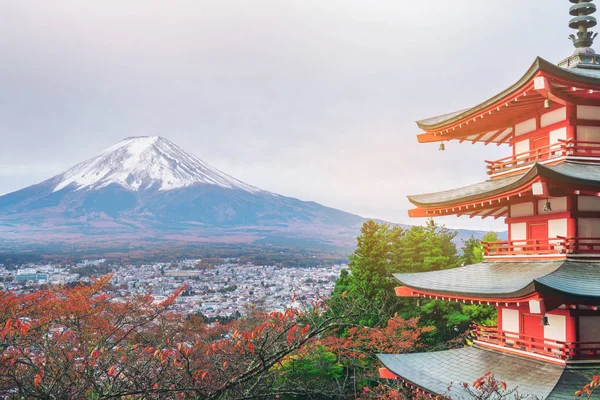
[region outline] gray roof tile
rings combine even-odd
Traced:
[[[408,196],[408,199],[414,204],[418,206],[437,207],[451,206],[460,202],[473,201],[502,193],[519,187],[531,181],[538,176],[542,176],[552,178],[561,181],[594,186],[600,185],[600,165],[596,163],[590,164],[571,162],[563,162],[559,164],[551,166],[546,166],[539,164],[535,164],[524,174],[509,177],[493,179],[483,182],[459,188],[450,190],[432,193]]]
[[[395,355],[379,354],[378,357],[386,368],[412,383],[430,392],[447,395],[453,399],[459,399],[466,398],[466,393],[462,387],[462,383],[470,384],[488,371],[493,373],[498,380],[505,381],[510,388],[517,388],[519,393],[547,397],[553,390],[563,375],[564,367],[552,364],[474,347],[468,347],[460,349],[437,352]],[[447,388],[453,384],[450,392]]]
[[[401,274],[394,274],[395,278],[408,287],[442,294],[455,295],[474,295],[491,298],[496,297],[505,298],[525,296],[534,292],[535,289],[533,283],[535,279],[543,277],[557,270],[565,261],[561,261],[513,262],[486,262],[452,269],[419,273]]]

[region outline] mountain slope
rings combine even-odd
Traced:
[[[99,189],[112,184],[116,184],[133,191],[155,188],[159,190],[169,190],[201,184],[209,184],[232,189],[240,189],[250,192],[259,192],[260,190],[244,183],[216,169],[165,139],[157,136],[150,137],[130,137],[109,148],[96,157],[81,163],[50,180],[57,185],[53,191],[58,191],[73,184],[78,190],[85,189]]]
[[[0,197],[0,232],[3,239],[66,242],[75,241],[164,239],[220,241],[252,241],[275,236],[315,240],[335,244],[352,244],[364,218],[315,203],[282,196],[259,189],[238,180],[211,166],[165,139],[155,136],[128,138],[104,151],[97,156],[39,184]]]

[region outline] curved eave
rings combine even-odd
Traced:
[[[484,304],[493,305],[496,303],[524,303],[530,300],[541,298],[536,290],[535,282],[531,282],[526,286],[516,292],[498,293],[479,293],[445,290],[424,289],[408,286],[407,285],[395,288],[396,297],[419,297],[427,299],[433,299],[452,302],[459,302],[475,304]]]
[[[558,399],[564,397],[553,397],[552,392],[559,386],[566,386],[574,392],[590,381],[586,378],[561,384],[561,379],[566,367],[545,362],[484,349],[477,347],[466,347],[464,348],[434,352],[402,354],[376,354],[380,361],[392,374],[413,386],[426,392],[446,396],[452,399],[462,399],[471,397],[464,389],[463,382],[471,383],[488,371],[492,372],[498,380],[509,382],[510,387],[518,387],[520,393],[539,396],[541,398]],[[597,368],[591,372],[596,373]]]
[[[452,301],[500,303],[515,303],[547,297],[560,300],[559,304],[578,304],[592,306],[600,306],[600,261],[583,261],[569,259],[560,261],[507,261],[487,262],[446,270],[393,275],[403,286],[396,288],[396,294],[400,297],[422,297]]]
[[[513,96],[531,82],[541,71],[574,83],[593,86],[600,86],[600,79],[590,76],[586,76],[557,66],[539,57],[537,57],[531,66],[522,78],[513,85],[495,96],[476,106],[465,110],[444,115],[417,121],[417,125],[426,132],[442,130],[451,126],[470,119],[489,108],[495,107],[499,104],[505,103],[507,99]],[[424,134],[418,139],[425,141],[434,141],[429,134]]]
[[[564,162],[556,165],[548,166],[536,163],[522,176],[493,179],[481,183],[447,191],[417,195],[407,196],[410,202],[421,209],[433,209],[443,207],[454,207],[475,202],[487,201],[492,198],[526,190],[539,178],[562,183],[584,187],[594,188],[600,186],[600,166],[596,164],[588,164],[569,162]],[[485,190],[485,184],[494,186],[491,190]],[[470,194],[461,196],[461,192]]]
[[[568,261],[555,271],[548,275],[535,280],[535,285],[536,291],[556,298],[567,299],[572,303],[591,305],[595,306],[600,305],[600,262]]]
[[[507,184],[499,184],[491,190],[483,191],[478,191],[472,195],[462,196],[457,196],[451,199],[440,201],[423,201],[428,197],[434,197],[438,195],[449,194],[455,192],[458,194],[462,190],[469,190],[477,188],[477,184],[453,190],[417,195],[407,196],[409,201],[417,207],[425,208],[446,207],[485,199],[490,197],[497,196],[524,187],[533,181],[538,175],[538,168],[539,164],[534,164],[527,173],[519,177],[500,178],[497,181],[503,180]],[[493,179],[487,182],[494,182]]]
[[[464,300],[498,302],[508,301],[512,302],[525,301],[537,297],[535,286],[535,281],[554,272],[563,265],[565,261],[531,261],[529,262],[486,262],[453,269],[418,273],[398,274],[393,275],[404,286],[396,289],[397,295],[404,297],[440,297],[444,300]]]

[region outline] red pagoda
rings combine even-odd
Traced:
[[[473,346],[448,351],[395,355],[384,354],[378,355],[384,366],[380,371],[381,377],[399,380],[425,394],[463,398],[467,394],[459,388],[447,389],[451,383],[472,382],[488,371],[523,393],[549,399],[569,399],[596,375],[600,375],[600,196],[600,58],[591,47],[597,34],[587,30],[598,23],[592,15],[596,10],[593,0],[572,0],[570,27],[578,31],[570,37],[576,49],[571,56],[555,65],[538,57],[519,81],[501,93],[472,108],[420,121],[418,125],[424,132],[418,136],[419,143],[427,143],[452,141],[504,145],[512,148],[512,155],[498,160],[486,162],[488,181],[452,190],[408,197],[415,208],[409,211],[411,217],[466,216],[473,218],[506,218],[508,241],[484,243],[485,262],[449,270],[394,275],[402,285],[396,289],[397,295],[464,303],[494,305],[498,310],[498,327],[473,327]]]

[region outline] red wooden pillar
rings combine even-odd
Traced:
[[[577,340],[577,324],[578,320],[577,319],[576,312],[573,311],[575,310],[570,310],[569,314],[566,318],[566,342],[576,342]]]
[[[566,117],[569,122],[567,126],[567,130],[566,135],[567,140],[576,140],[577,138],[576,132],[577,128],[577,106],[574,104],[568,104],[566,107]]]
[[[578,207],[577,202],[578,200],[576,195],[572,195],[567,197],[567,210],[569,211],[570,215],[568,219],[567,228],[567,237],[573,238],[577,237],[577,220],[576,216],[578,212]]]
[[[497,307],[497,324],[498,332],[500,333],[502,330],[502,307]]]

